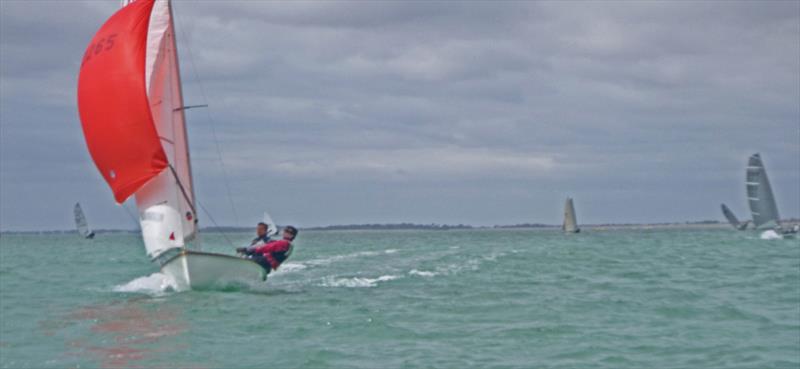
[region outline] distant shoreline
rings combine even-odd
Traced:
[[[476,226],[460,224],[455,225],[439,224],[390,223],[392,224],[362,224],[336,225],[313,227],[299,227],[305,231],[349,231],[380,230],[432,230],[437,231],[505,229],[509,230],[518,229],[531,229],[554,230],[561,229],[560,225],[533,223],[527,223],[510,225]],[[727,223],[710,220],[690,221],[679,223],[628,223],[606,224],[581,224],[580,227],[586,229],[662,229],[695,228],[701,229],[726,228],[730,227]],[[39,231],[2,231],[0,234],[72,234],[78,232],[75,230],[43,230]],[[248,232],[253,231],[253,227],[205,227],[200,230],[209,233],[220,232]],[[138,234],[139,230],[113,229],[96,229],[94,233],[125,233]],[[800,219],[786,219],[781,222],[787,224],[800,224]]]

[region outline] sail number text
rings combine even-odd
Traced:
[[[113,48],[115,44],[114,42],[117,34],[111,34],[111,35],[101,38],[95,43],[89,45],[85,53],[83,58],[82,65],[89,61],[93,57],[105,51],[109,51]]]

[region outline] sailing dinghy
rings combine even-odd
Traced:
[[[179,289],[212,287],[229,283],[266,280],[266,272],[255,262],[235,256],[194,250],[188,244],[198,236],[198,223],[185,120],[183,99],[171,3],[167,0],[125,0],[122,7],[103,24],[86,49],[80,69],[78,84],[78,108],[88,150],[101,175],[111,188],[117,203],[121,204],[130,196],[134,195],[147,257],[160,265],[162,272],[174,278]]]
[[[759,153],[756,153],[749,157],[746,173],[746,188],[749,205],[754,225],[757,230],[773,230],[778,234],[785,236],[793,236],[798,230],[796,226],[791,229],[785,229],[780,226],[780,219],[776,203],[766,171]]]
[[[580,229],[577,225],[576,216],[572,198],[567,198],[565,203],[564,214],[564,220],[562,226],[562,230],[567,233],[579,233]]]
[[[77,230],[80,235],[87,239],[94,239],[95,234],[89,227],[85,216],[79,203],[76,203],[74,207],[74,217],[76,225]]]

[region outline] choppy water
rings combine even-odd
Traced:
[[[1,235],[0,240],[0,368],[112,367],[251,368],[337,367],[360,368],[509,368],[513,367],[688,368],[800,368],[800,245],[797,240],[761,240],[756,233],[721,230],[633,230],[593,231],[567,236],[558,232],[525,230],[485,231],[302,232],[291,260],[265,284],[239,290],[174,292],[146,259],[138,236],[101,234],[93,241],[68,236]],[[204,235],[204,250],[223,251],[221,236]],[[241,233],[233,237],[245,242],[250,235]]]

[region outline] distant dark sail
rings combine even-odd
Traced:
[[[746,229],[746,228],[750,221],[743,222],[745,223],[740,223],[738,219],[728,207],[724,204],[722,204],[721,207],[724,215],[728,221],[735,229],[742,230]]]
[[[764,166],[759,154],[757,153],[749,158],[746,174],[746,186],[748,201],[751,212],[754,225],[758,229],[765,229],[778,227],[780,218],[771,187]]]

